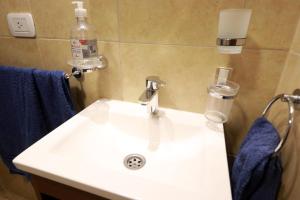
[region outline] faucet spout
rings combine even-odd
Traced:
[[[152,114],[156,114],[158,110],[158,89],[166,84],[158,78],[160,77],[150,76],[146,78],[146,89],[139,98],[139,103],[142,105],[146,105],[147,107],[148,112]]]
[[[157,91],[153,91],[146,89],[139,98],[139,103],[143,105],[148,105],[152,100],[157,93]]]
[[[158,109],[158,92],[156,91],[153,92],[148,90],[145,90],[142,95],[141,95],[139,99],[139,103],[144,106],[147,106],[147,112],[151,114],[156,114]]]

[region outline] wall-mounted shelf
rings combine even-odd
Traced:
[[[108,65],[107,59],[102,55],[100,55],[100,56],[92,60],[84,61],[80,61],[72,60],[68,61],[68,64],[72,66],[72,73],[67,73],[65,74],[65,78],[68,79],[72,77],[74,77],[78,79],[81,78],[83,73],[93,72],[94,71],[106,68]]]

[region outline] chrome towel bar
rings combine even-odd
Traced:
[[[80,70],[75,70],[73,71],[72,69],[72,73],[65,73],[64,75],[65,79],[70,79],[71,77],[80,78],[82,73]]]
[[[284,145],[287,139],[291,129],[294,119],[294,113],[295,109],[294,104],[300,104],[300,90],[298,89],[294,91],[293,95],[281,94],[278,95],[272,98],[262,113],[262,117],[266,117],[269,112],[269,111],[272,106],[277,100],[281,100],[283,102],[287,102],[288,104],[288,120],[287,124],[288,124],[287,128],[286,128],[283,136],[280,141],[278,145],[275,149],[274,151],[274,155],[278,154]]]

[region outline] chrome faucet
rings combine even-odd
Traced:
[[[147,105],[147,109],[150,114],[157,114],[158,110],[158,92],[159,88],[165,86],[166,83],[163,81],[158,78],[160,77],[154,76],[148,76],[146,79],[146,89],[141,96],[140,95],[139,102],[143,105]]]

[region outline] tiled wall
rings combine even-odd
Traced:
[[[160,91],[160,102],[162,106],[196,112],[203,112],[205,107],[206,89],[214,74],[216,66],[229,66],[234,68],[233,80],[241,85],[240,93],[235,103],[230,122],[226,124],[226,129],[229,147],[229,153],[236,153],[237,149],[251,122],[259,115],[266,103],[275,93],[293,37],[299,16],[300,0],[130,0],[88,0],[89,19],[96,27],[99,38],[99,51],[109,59],[109,67],[105,70],[88,74],[80,81],[71,79],[72,92],[78,106],[82,107],[102,97],[132,101],[136,101],[143,90],[146,76],[151,75],[158,75],[167,82],[167,86]],[[0,0],[0,64],[22,66],[34,66],[46,69],[60,69],[69,72],[70,68],[66,63],[70,56],[69,33],[74,19],[73,8],[69,0],[50,1],[46,0]],[[241,55],[228,56],[218,54],[215,47],[219,10],[225,8],[245,8],[253,10],[246,47]],[[37,39],[28,39],[14,38],[9,35],[5,19],[6,12],[32,11],[35,22],[37,33]]]
[[[282,151],[281,158],[284,171],[283,174],[283,183],[281,188],[280,197],[279,199],[285,200],[286,199],[293,200],[299,199],[299,192],[300,182],[299,178],[300,168],[300,115],[299,105],[296,108],[294,121],[292,131],[291,131]],[[284,69],[276,93],[287,93],[291,94],[295,89],[300,88],[300,23],[299,23],[290,51],[288,55]],[[273,123],[280,129],[280,133],[284,133],[285,127],[286,129],[288,111],[287,110],[287,105],[284,103],[278,103],[274,107],[273,116],[270,118],[277,123]]]

